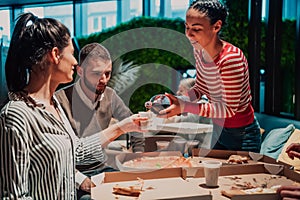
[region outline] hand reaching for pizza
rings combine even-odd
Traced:
[[[295,157],[300,159],[300,144],[298,143],[293,143],[291,144],[287,147],[286,152],[291,159],[295,159],[293,158]]]

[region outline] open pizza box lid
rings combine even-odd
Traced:
[[[122,164],[126,162],[127,161],[132,160],[137,158],[146,157],[150,157],[169,156],[182,156],[181,152],[177,151],[164,151],[160,152],[154,152],[136,153],[126,153],[120,154],[115,157],[116,161],[116,165],[120,171],[151,171],[159,169],[160,168],[146,168],[146,167],[142,169],[134,168],[127,167]]]
[[[181,177],[182,173],[182,168],[167,168],[144,172],[146,171],[134,172],[106,172],[92,177],[92,181],[97,185],[91,191],[92,199],[97,200],[103,199],[107,200],[112,199],[112,200],[119,199],[119,200],[128,199],[132,200],[141,199],[145,200],[150,199],[174,199],[179,200],[183,199],[192,200],[212,200],[212,197],[209,191],[201,188],[196,185],[192,185]],[[121,195],[113,194],[113,187],[117,185],[120,186],[126,187],[134,185],[138,183],[138,179],[143,181],[143,189],[139,197],[140,198]]]

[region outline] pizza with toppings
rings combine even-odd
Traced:
[[[143,157],[142,157],[130,160],[123,163],[123,166],[126,167],[130,168],[147,169],[154,169],[167,168],[186,167],[192,167],[192,163],[190,162],[190,158],[186,158],[182,156],[159,156],[155,157],[145,156]]]
[[[256,194],[261,194],[276,193],[277,189],[282,185],[276,185],[269,188],[255,187],[256,188],[246,189],[236,189],[226,190],[222,190],[221,193],[223,195],[231,198],[236,195]]]
[[[227,163],[232,164],[241,164],[248,163],[249,157],[245,156],[237,155],[232,155],[228,158]]]

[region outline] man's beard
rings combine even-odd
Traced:
[[[93,101],[97,102],[96,101],[103,92],[104,94],[104,92],[106,88],[106,84],[101,87],[97,88],[99,87],[95,86],[92,84],[86,79],[84,79],[84,83],[89,90],[95,92],[95,100]]]

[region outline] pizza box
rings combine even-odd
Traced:
[[[219,187],[211,190],[214,199],[229,199],[230,196],[232,200],[254,200],[258,199],[271,200],[275,200],[279,199],[275,189],[270,193],[266,193],[262,192],[258,194],[241,194],[235,192],[238,190],[232,190],[232,187],[236,184],[241,184],[245,183],[254,185],[259,186],[259,189],[263,188],[263,185],[268,188],[283,185],[300,185],[300,174],[291,169],[288,165],[284,165],[268,163],[259,162],[248,165],[223,165],[220,169],[219,183]],[[183,178],[190,181],[190,182],[194,182],[205,187],[205,180],[204,171],[203,167],[197,167],[195,168],[183,168],[182,175]],[[221,194],[221,191],[223,191],[229,198]]]
[[[201,162],[205,160],[214,160],[221,161],[222,163],[222,167],[229,166],[233,170],[238,170],[242,167],[244,170],[251,169],[253,168],[248,167],[252,165],[256,166],[261,163],[262,164],[266,163],[270,164],[281,165],[285,166],[288,168],[293,168],[292,166],[285,163],[280,162],[272,158],[258,153],[242,151],[222,150],[216,150],[201,148],[196,148],[192,150],[193,163],[194,162],[198,162],[200,163],[198,165],[194,164],[192,165],[197,167],[194,167],[190,168],[185,172],[185,176],[187,177],[192,176],[192,178],[200,166],[201,167],[202,167]],[[227,162],[228,158],[232,155],[234,155],[247,156],[249,159],[247,163],[239,164],[230,164]],[[248,173],[247,171],[244,173]]]
[[[127,167],[123,165],[124,162],[138,158],[145,157],[151,157],[170,156],[182,156],[181,152],[177,151],[164,151],[160,152],[153,152],[135,153],[126,153],[120,154],[115,157],[116,165],[120,171],[151,171],[159,169],[159,165],[155,168],[148,168],[144,167],[143,169],[133,168]]]
[[[278,161],[273,158],[269,157],[265,155],[253,152],[241,151],[223,150],[219,150],[200,148],[196,148],[192,149],[192,156],[206,158],[212,158],[221,160],[225,161],[232,155],[236,155],[247,156],[250,158],[249,163],[250,164],[259,162],[275,164],[279,164],[288,166],[292,167],[291,166],[285,163],[281,162]]]
[[[212,200],[212,196],[209,191],[194,184],[186,180],[181,177],[182,173],[182,168],[170,168],[166,169],[159,169],[154,171],[144,172],[106,172],[92,177],[92,180],[97,186],[91,189],[91,195],[92,199],[97,200],[103,199],[108,200],[112,199],[113,200],[117,199],[122,200],[131,200],[141,199],[146,200],[151,199],[170,199],[181,200],[185,199],[190,200]],[[113,187],[117,185],[121,187],[127,187],[136,185],[139,184],[143,184],[141,194],[137,197],[127,196],[113,193]]]
[[[299,184],[299,175],[295,174],[296,177],[290,176],[293,172],[285,167],[281,166],[273,166],[275,171],[279,169],[279,168],[283,170],[278,174],[270,174],[269,170],[273,167],[268,166],[269,168],[265,168],[263,164],[258,164],[258,166],[245,166],[238,170],[229,166],[223,167],[221,168],[220,175],[218,181],[218,187],[214,188],[207,188],[205,185],[205,180],[203,172],[204,171],[199,169],[200,173],[196,174],[196,176],[192,178],[187,178],[186,180],[199,186],[205,188],[211,192],[213,199],[224,200],[255,200],[259,199],[268,200],[279,200],[279,197],[275,190],[282,185],[292,185]],[[246,189],[247,186],[249,188],[254,187],[251,189]],[[264,164],[266,165],[274,165],[272,164]],[[252,167],[252,171],[248,169]],[[249,168],[245,170],[244,168]]]

